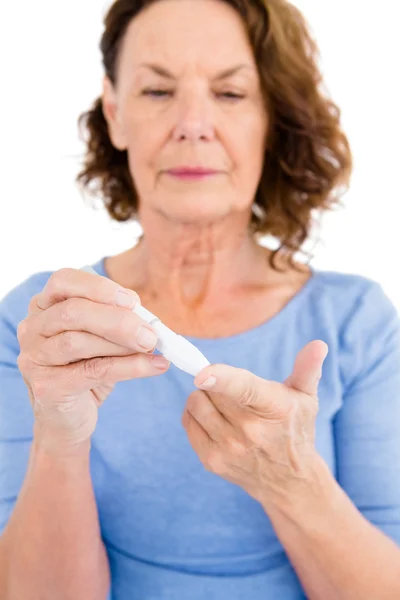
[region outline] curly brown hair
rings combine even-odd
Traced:
[[[310,234],[314,210],[322,211],[334,208],[348,188],[352,169],[352,156],[348,140],[340,125],[341,111],[323,88],[323,79],[318,66],[319,50],[302,13],[286,0],[222,0],[236,9],[244,21],[257,64],[269,122],[263,170],[255,198],[258,208],[252,216],[250,226],[254,235],[271,235],[279,240],[280,246],[271,254],[271,266],[278,253],[284,253],[292,264],[293,255],[300,249]],[[87,147],[83,165],[75,180],[81,188],[101,197],[111,217],[119,222],[137,217],[138,200],[128,165],[127,151],[116,150],[110,139],[100,96],[90,109],[79,116],[79,131]],[[105,73],[112,83],[116,85],[116,63],[123,38],[132,19],[146,6],[160,0],[115,0],[104,19],[105,28],[100,45]]]

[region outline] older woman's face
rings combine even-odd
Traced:
[[[199,224],[211,222],[238,211],[247,212],[253,201],[262,170],[267,122],[257,69],[241,18],[232,7],[216,0],[163,0],[151,5],[136,17],[129,26],[121,50],[115,96],[106,83],[105,100],[112,98],[116,109],[109,122],[114,144],[120,149],[127,149],[130,168],[138,194],[141,208],[156,210],[174,221]],[[212,170],[213,174],[200,177],[179,177],[170,172],[181,167],[200,167]]]

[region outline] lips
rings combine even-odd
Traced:
[[[179,176],[192,175],[209,175],[214,174],[217,172],[216,170],[202,167],[176,167],[178,168],[168,169],[168,173]]]
[[[203,167],[197,167],[181,166],[183,167],[178,167],[167,170],[167,173],[172,176],[185,179],[202,178],[214,175],[219,172],[214,169]]]

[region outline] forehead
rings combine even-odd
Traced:
[[[133,19],[127,30],[121,49],[119,64],[121,70],[131,70],[144,62],[161,62],[178,73],[191,65],[213,71],[226,68],[240,62],[255,66],[253,54],[244,24],[239,14],[229,5],[219,0],[159,0],[146,8]]]

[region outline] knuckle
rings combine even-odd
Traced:
[[[235,437],[230,436],[226,441],[227,448],[229,453],[237,457],[241,457],[246,454],[247,451],[245,445],[239,440]]]
[[[132,333],[135,329],[135,323],[136,319],[134,314],[126,310],[118,310],[118,317],[116,321],[116,330],[123,332],[127,336],[132,336]]]
[[[75,332],[71,331],[67,331],[62,333],[58,337],[58,349],[60,353],[64,356],[69,356],[73,353],[77,346],[76,341],[77,336],[76,336]]]
[[[46,397],[48,393],[49,389],[52,389],[52,384],[47,377],[35,377],[34,379],[30,380],[29,384],[33,394],[34,398],[42,399]]]
[[[146,377],[154,374],[154,368],[152,365],[152,356],[139,353],[132,356],[131,366],[130,367],[133,377]]]
[[[66,327],[74,327],[78,320],[77,302],[73,298],[66,300],[60,304],[59,313],[59,317],[62,325]]]
[[[46,284],[44,289],[52,295],[56,296],[60,295],[66,286],[66,282],[71,279],[74,273],[74,270],[70,268],[62,268],[52,273],[49,278]]]
[[[45,348],[42,343],[31,350],[31,360],[32,364],[40,365],[41,366],[45,366],[48,362],[48,355]]]
[[[71,268],[67,267],[59,269],[52,274],[50,278],[53,282],[53,284],[57,286],[61,284],[72,277],[74,276],[75,270]]]
[[[28,306],[28,314],[29,314],[37,310],[37,300],[39,296],[39,294],[35,294],[31,299]]]
[[[100,379],[106,379],[110,372],[112,366],[114,362],[113,357],[96,357],[84,361],[83,366],[85,377],[89,379],[99,380]]]
[[[223,461],[219,452],[214,451],[210,451],[205,462],[204,466],[207,471],[217,474],[222,474],[225,470]]]
[[[27,353],[20,352],[20,353],[17,358],[17,364],[18,368],[22,374],[26,374],[30,372],[33,363],[32,362],[26,354]]]
[[[252,406],[255,402],[257,398],[257,392],[253,386],[251,385],[247,385],[243,390],[240,397],[240,404],[243,406]]]
[[[64,274],[65,269],[61,269],[52,273],[49,278],[46,284],[45,288],[52,293],[54,293],[60,290],[61,285],[64,280],[65,275]]]
[[[149,370],[151,369],[148,358],[145,355],[137,354],[133,359],[129,366],[129,370],[131,378],[136,378],[145,377],[149,375],[151,371]],[[113,380],[111,377],[111,383]]]
[[[23,341],[25,337],[28,327],[27,319],[22,319],[24,320],[20,321],[17,327],[17,338],[20,345]]]
[[[116,331],[121,332],[125,339],[128,347],[132,343],[134,336],[133,332],[137,330],[139,326],[139,318],[131,312],[126,310],[121,309],[119,313],[116,325]]]
[[[243,368],[238,368],[238,379],[241,383],[241,388],[239,397],[239,401],[240,405],[246,406],[252,403],[255,398],[257,391],[256,393],[254,382],[253,380],[254,376],[247,370]]]
[[[187,399],[186,404],[186,408],[189,412],[195,410],[202,398],[202,394],[199,390],[195,390],[195,391],[191,393]]]

